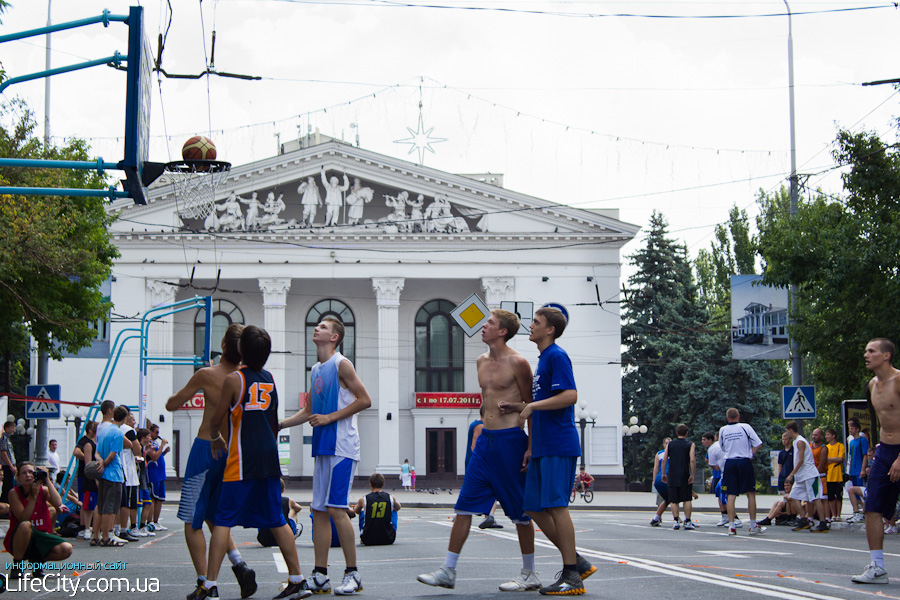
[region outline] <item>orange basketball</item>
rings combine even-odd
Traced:
[[[217,155],[216,148],[213,142],[204,136],[194,136],[186,141],[182,148],[182,156],[184,160],[215,160]]]

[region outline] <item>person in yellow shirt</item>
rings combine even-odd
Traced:
[[[843,491],[843,466],[845,458],[845,448],[844,444],[838,441],[837,434],[834,429],[827,429],[825,434],[828,452],[828,470],[826,476],[828,499],[832,509],[833,520],[840,521]]]

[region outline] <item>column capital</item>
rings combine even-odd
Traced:
[[[514,300],[513,296],[515,287],[515,279],[512,277],[486,277],[481,280],[482,286],[486,295],[485,301],[488,306],[498,307],[502,301]]]
[[[286,305],[287,293],[291,286],[292,278],[258,278],[259,287],[263,294],[263,304],[267,306],[282,306]]]
[[[376,301],[378,306],[399,306],[400,294],[404,286],[405,278],[372,278],[372,282],[373,288],[376,294]]]
[[[173,302],[177,291],[180,288],[176,285],[159,280],[146,280],[146,287],[151,297],[151,306],[154,307]]]

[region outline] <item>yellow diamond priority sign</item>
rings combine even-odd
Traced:
[[[457,323],[461,327],[468,337],[472,337],[479,331],[490,315],[490,311],[477,294],[473,294],[457,306],[451,313],[451,315]]]

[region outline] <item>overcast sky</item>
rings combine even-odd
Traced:
[[[754,214],[755,192],[785,186],[790,169],[788,101],[787,16],[722,18],[727,15],[784,15],[784,2],[649,2],[428,0],[435,8],[363,0],[335,2],[216,0],[172,0],[173,14],[165,1],[145,2],[147,34],[156,53],[158,35],[168,28],[162,66],[168,73],[197,74],[210,60],[212,30],[216,29],[215,70],[263,77],[259,82],[220,78],[154,81],[151,160],[165,162],[179,157],[181,143],[193,134],[207,134],[217,144],[220,159],[239,164],[275,155],[278,133],[282,143],[311,127],[353,142],[358,131],[362,147],[417,162],[419,156],[393,141],[410,136],[406,127],[415,129],[421,97],[425,126],[445,142],[434,144],[435,154],[425,153],[425,165],[455,173],[500,172],[510,189],[574,206],[620,209],[620,219],[645,226],[654,208],[667,215],[673,234],[685,240],[693,253],[709,244],[714,224],[723,221],[734,203]],[[893,143],[899,97],[892,86],[862,87],[861,82],[900,77],[900,12],[884,1],[792,1],[798,171],[810,174],[809,185],[839,195],[841,183],[830,154],[837,127],[877,131]],[[103,66],[52,78],[50,117],[54,140],[75,135],[89,140],[97,155],[114,162],[123,157],[125,74]],[[127,26],[116,22],[53,34],[52,67],[127,52]],[[4,68],[12,77],[44,69],[44,36],[0,46]],[[3,34],[44,26],[47,20],[47,0],[16,0],[3,18]],[[103,8],[125,15],[129,2],[54,1],[51,10],[55,24],[101,14]],[[7,87],[3,100],[22,96],[43,123],[44,83],[36,82]],[[712,18],[587,17],[588,13],[708,17]],[[465,7],[516,9],[531,12],[471,10]],[[622,255],[633,253],[640,236]],[[862,6],[876,9],[833,12]]]

